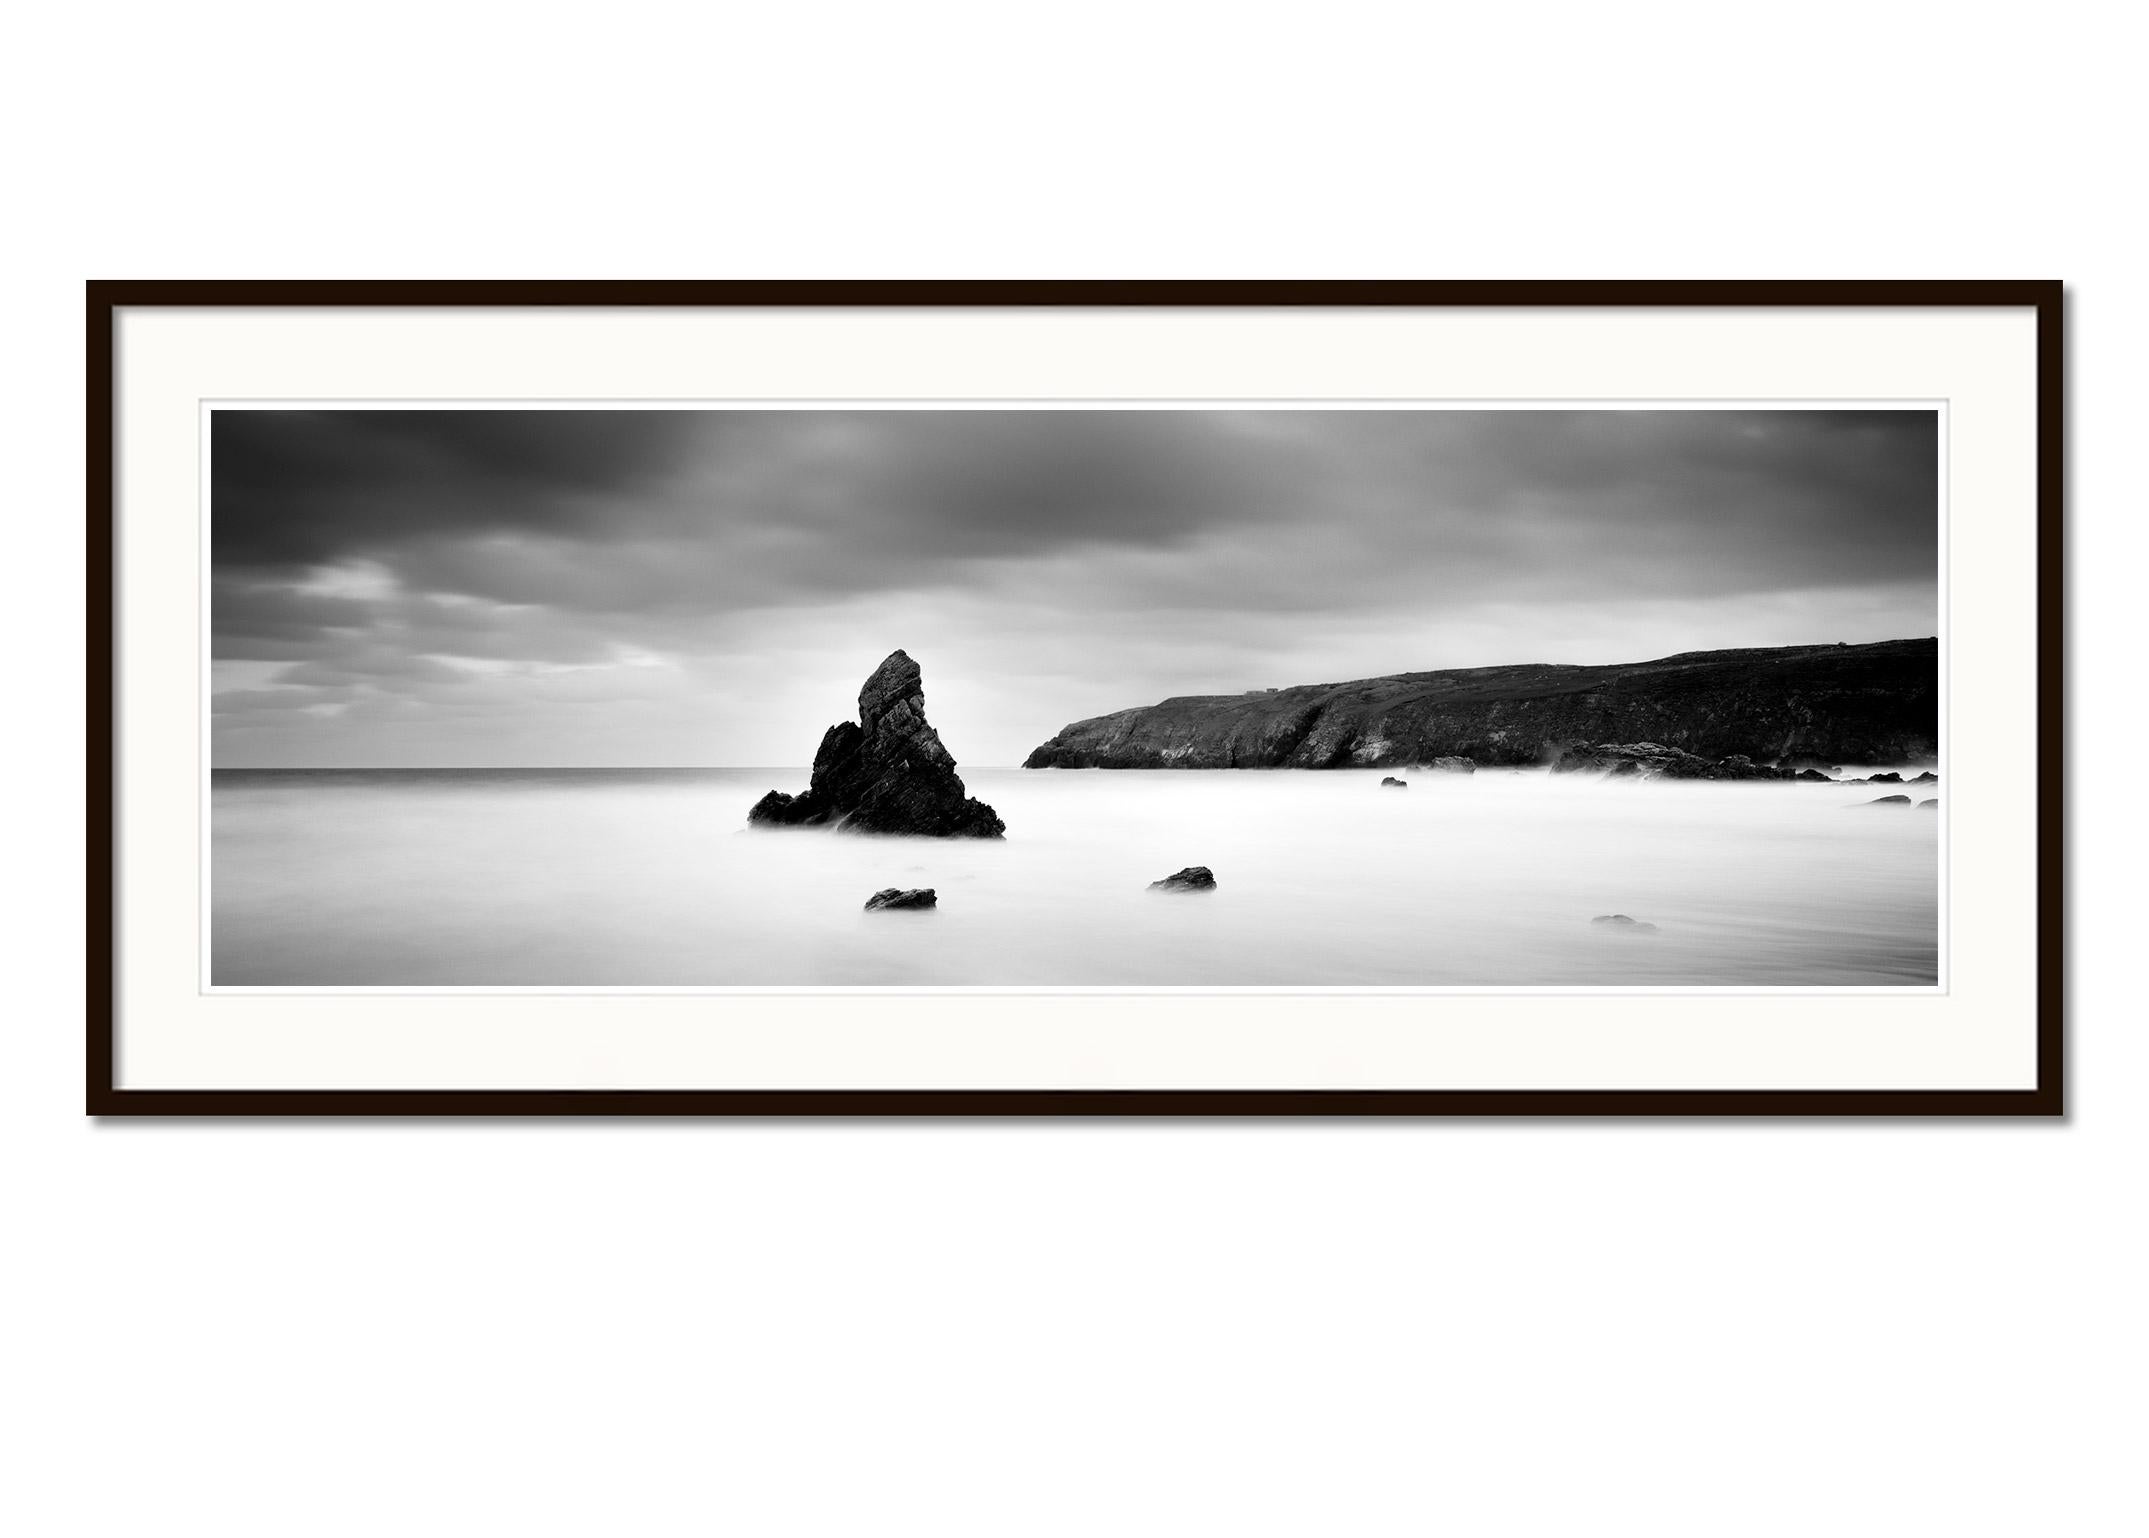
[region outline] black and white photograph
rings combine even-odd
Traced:
[[[1,1534],[93,1538],[2143,1538],[2143,1464],[2149,1059],[2137,958],[2149,817],[2133,683],[2149,553],[2137,444],[2149,404],[2140,27],[2122,7],[1348,6],[631,5],[556,16],[435,0],[344,9],[210,3],[34,8],[15,29],[7,327],[12,943],[5,1054]]]
[[[1932,403],[1113,405],[219,404],[205,413],[210,753],[207,983],[220,989],[1938,989],[1945,980],[1944,411]]]

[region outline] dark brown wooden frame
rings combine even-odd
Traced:
[[[2062,1116],[2064,1108],[2063,472],[2065,459],[2063,285],[2058,281],[1187,281],[833,282],[743,281],[93,281],[87,284],[87,1111],[96,1116],[1257,1116]],[[2033,1089],[1984,1091],[1088,1090],[899,1091],[143,1090],[116,1085],[116,692],[115,316],[126,308],[452,307],[583,308],[736,306],[1010,307],[2005,308],[2033,310],[2037,329],[2038,772],[2037,1083]]]

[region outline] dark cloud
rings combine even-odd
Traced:
[[[213,625],[232,726],[389,720],[420,734],[428,710],[493,721],[620,696],[668,700],[743,688],[735,659],[765,646],[799,647],[855,632],[861,654],[907,643],[883,632],[901,621],[989,655],[991,668],[1030,687],[1084,673],[1063,659],[1114,651],[1111,706],[1185,689],[1296,682],[1308,678],[1523,658],[1590,661],[1722,645],[1931,633],[1936,602],[1938,420],[1925,411],[217,411],[212,418]],[[1040,704],[1038,721],[1009,726],[1010,741],[1046,735],[1078,710]]]
[[[965,567],[1068,552],[1177,550],[1203,541],[1315,540],[1326,568],[1357,562],[1386,582],[1431,570],[1520,592],[1580,576],[1667,592],[1900,577],[1931,566],[1936,485],[1934,422],[1929,413],[1397,412],[382,412],[217,412],[213,429],[213,530],[219,570],[280,569],[367,558],[392,566],[415,586],[491,599],[607,611],[826,596],[966,578]],[[1316,604],[1329,596],[1299,580],[1291,592]],[[1207,601],[1192,568],[1188,601]]]
[[[914,568],[1100,546],[1170,548],[1207,533],[1324,525],[1374,551],[1437,539],[1490,574],[1503,565],[1527,581],[1544,574],[1540,532],[1658,547],[1697,541],[1729,563],[1833,566],[1848,556],[1870,577],[1929,561],[1935,489],[1935,421],[1929,413],[1515,412],[1066,412],[220,411],[213,417],[213,527],[219,568],[324,564],[356,556],[410,561],[479,592],[504,540],[572,562],[586,544],[644,557],[651,598],[667,599],[668,546],[690,542],[713,564],[750,561],[752,581],[826,592],[881,586],[890,563]],[[582,569],[603,603],[632,603],[634,592],[605,596],[606,575]],[[537,601],[562,597],[531,575]]]
[[[716,437],[721,420],[642,412],[225,410],[213,413],[211,430],[213,535],[218,566],[317,564],[381,550],[411,538],[510,530],[583,534],[594,533],[604,503],[644,495],[662,485],[700,441]]]

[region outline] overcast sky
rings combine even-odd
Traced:
[[[1919,637],[1937,632],[1937,426],[1932,412],[1329,411],[219,411],[212,418],[214,758],[217,765],[803,765],[877,661],[900,646],[922,664],[929,714],[960,763],[1012,765],[1069,721],[1163,698],[1497,662],[1629,662],[1691,649]]]

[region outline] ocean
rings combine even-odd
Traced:
[[[802,790],[806,769],[215,770],[212,787],[211,983],[218,986],[526,987],[833,986],[1711,987],[1929,985],[1938,980],[1938,814],[1866,803],[1899,787],[1800,783],[1639,783],[1536,771],[1412,772],[1407,790],[1381,789],[1382,771],[1035,771],[963,768],[968,788],[1006,819],[1005,841],[891,838],[746,826],[746,810],[766,789]],[[864,913],[867,896],[885,887],[935,887],[936,911]],[[1211,867],[1218,888],[1192,895],[1150,892],[1147,884],[1191,864]],[[1653,932],[1590,922],[1616,912],[1656,926]]]

